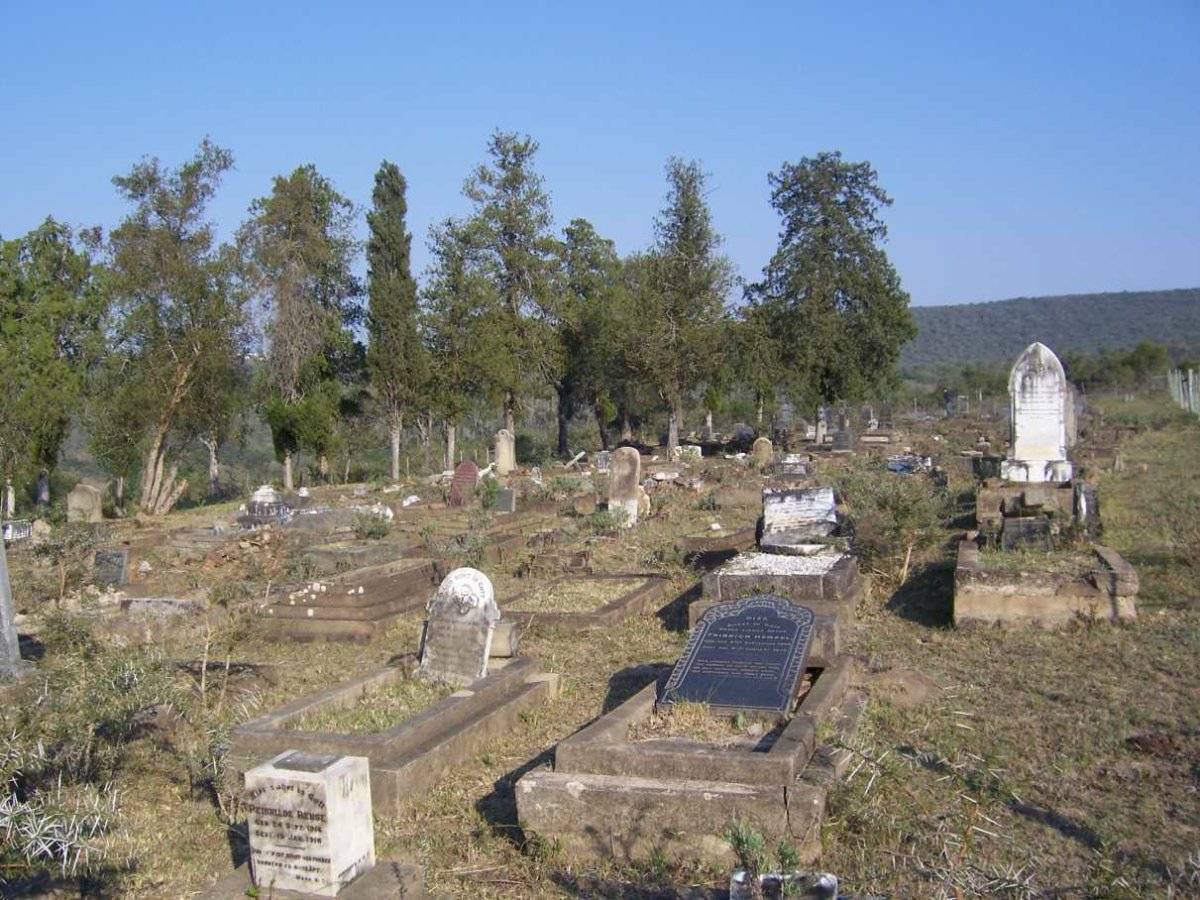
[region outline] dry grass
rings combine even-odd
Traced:
[[[578,580],[565,580],[558,583],[530,588],[519,598],[505,607],[514,611],[584,613],[593,611],[627,594],[640,583],[635,579],[584,579]]]
[[[379,689],[366,692],[351,705],[311,711],[289,723],[287,728],[294,730],[339,733],[376,733],[384,731],[415,715],[451,694],[455,688],[443,683],[413,676]]]

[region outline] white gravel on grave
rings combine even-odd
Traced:
[[[830,571],[836,563],[846,555],[833,548],[811,556],[794,556],[755,552],[743,553],[716,571],[722,575],[822,575]]]

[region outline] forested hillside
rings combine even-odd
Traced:
[[[1130,349],[1145,339],[1193,354],[1200,349],[1200,288],[1174,290],[1112,293],[1012,299],[986,303],[911,308],[920,334],[903,348],[900,361],[902,368],[935,363],[962,363],[1014,358],[1032,341],[1042,341],[1060,354],[1066,351],[1095,352],[1102,349]]]

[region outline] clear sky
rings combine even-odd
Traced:
[[[890,256],[915,304],[970,302],[1027,295],[1200,286],[1200,0],[1169,2],[725,3],[377,3],[42,3],[2,0],[0,15],[0,236],[15,238],[51,214],[72,224],[114,226],[126,210],[109,180],[146,154],[175,166],[190,156],[204,134],[234,152],[237,164],[211,208],[226,235],[244,219],[249,201],[270,192],[271,178],[309,161],[364,208],[381,159],[396,161],[407,178],[416,270],[425,267],[428,224],[469,210],[459,191],[495,128],[532,134],[542,145],[537,159],[559,224],[586,217],[625,254],[648,246],[665,191],[663,164],[670,155],[701,160],[709,173],[714,222],[743,278],[756,279],[775,246],[779,220],[769,205],[767,172],[826,149],[872,163],[896,204],[888,211]]]

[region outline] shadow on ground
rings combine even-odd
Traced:
[[[954,576],[954,564],[950,562],[941,562],[928,565],[911,576],[888,600],[886,608],[899,617],[927,627],[947,627],[952,623]]]

